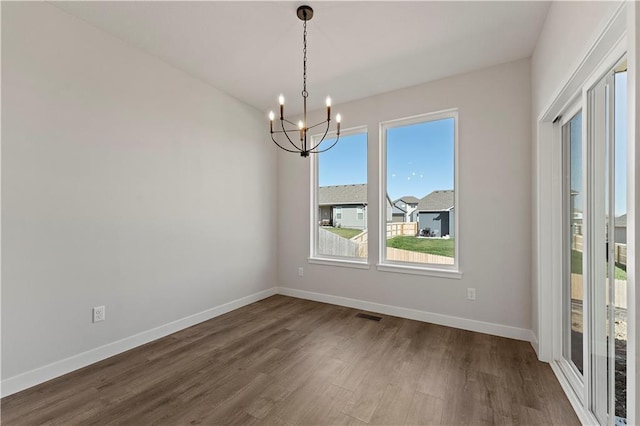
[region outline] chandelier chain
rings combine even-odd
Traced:
[[[304,31],[303,32],[303,87],[302,96],[307,99],[308,95],[306,86],[307,78],[307,20],[304,20],[303,27]]]

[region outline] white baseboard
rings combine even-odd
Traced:
[[[68,373],[134,348],[200,323],[276,294],[276,287],[243,297],[149,330],[137,334],[73,356],[3,380],[0,384],[0,395],[4,397]]]
[[[532,336],[531,330],[474,320],[440,314],[372,302],[325,294],[283,287],[278,287],[276,291],[280,294],[310,300],[354,308],[425,322],[466,330],[531,342]]]

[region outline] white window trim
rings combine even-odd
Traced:
[[[317,224],[319,220],[318,213],[318,155],[313,153],[310,164],[310,243],[308,263],[333,266],[349,267],[359,269],[370,269],[369,258],[364,259],[329,255],[317,253],[318,228]],[[341,130],[340,136],[343,137],[363,133],[368,136],[368,127],[364,125]],[[314,146],[324,134],[317,134],[310,137]],[[326,139],[336,138],[336,131],[326,133]],[[368,142],[367,144],[367,153],[368,151]]]
[[[378,247],[379,245],[379,262],[376,268],[381,271],[413,274],[460,279],[463,274],[460,268],[460,243],[459,220],[460,215],[459,200],[459,140],[458,123],[459,119],[458,108],[439,111],[386,121],[379,124],[379,202],[380,225]],[[454,118],[454,207],[456,211],[454,218],[454,254],[454,265],[421,264],[406,262],[390,261],[386,259],[386,218],[387,210],[386,206],[387,192],[386,130],[391,128],[400,127],[432,121],[443,120],[441,119]]]

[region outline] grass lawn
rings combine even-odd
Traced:
[[[572,249],[571,262],[572,273],[577,274],[582,274],[582,252],[577,251]],[[615,267],[615,279],[620,280],[627,280],[626,270],[617,265]]]
[[[322,228],[326,230],[334,233],[344,238],[350,239],[359,234],[363,231],[359,229],[345,228],[324,227]]]
[[[411,251],[427,253],[450,257],[454,257],[454,239],[436,239],[422,238],[407,236],[397,236],[387,240],[387,246],[390,247]]]

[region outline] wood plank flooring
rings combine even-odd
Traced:
[[[277,295],[3,399],[1,403],[1,424],[6,425],[114,425],[253,424],[276,425],[478,425],[484,424],[515,425],[580,425],[549,366],[538,361],[529,343],[502,338],[383,315],[379,322],[357,317],[358,310]]]

